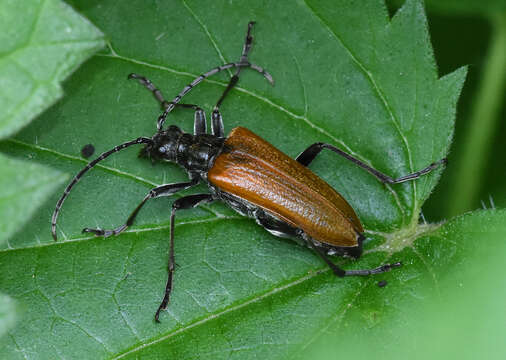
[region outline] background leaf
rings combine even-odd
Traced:
[[[0,218],[3,220],[0,224],[0,243],[6,242],[11,235],[16,231],[20,229],[23,224],[29,220],[31,216],[36,210],[47,198],[47,197],[66,177],[58,171],[55,171],[43,166],[30,162],[11,159],[0,154]],[[37,238],[38,234],[33,234],[36,238],[31,241],[38,242]],[[5,243],[7,247],[11,247],[9,243]]]
[[[506,293],[506,278],[499,275],[502,271],[506,249],[506,211],[479,211],[458,217],[443,225],[438,231],[417,240],[414,247],[403,252],[403,258],[414,252],[415,258],[409,267],[425,267],[428,271],[424,276],[411,276],[405,273],[407,282],[389,283],[393,287],[387,290],[397,292],[394,300],[367,294],[375,292],[372,285],[360,294],[366,299],[360,307],[352,307],[341,316],[335,316],[326,324],[325,331],[312,337],[315,341],[303,358],[328,359],[329,355],[337,353],[352,354],[358,358],[369,358],[374,355],[379,358],[410,359],[446,359],[450,358],[475,359],[483,355],[491,359],[501,359],[504,355],[506,348],[502,335],[506,321],[506,311],[503,300]]]
[[[75,12],[67,5],[56,0],[26,1],[5,0],[0,2],[0,109],[0,139],[6,138],[26,125],[36,116],[62,96],[62,91],[59,83],[72,71],[95,51],[103,45],[102,34],[86,20]],[[28,221],[37,208],[46,200],[48,195],[67,177],[58,171],[33,163],[31,154],[27,153],[22,158],[30,161],[15,160],[0,154],[0,246],[10,248],[9,237]],[[14,304],[8,297],[0,294],[0,337],[14,321]],[[39,231],[28,235],[32,242],[40,243]],[[21,232],[23,237],[27,233]]]
[[[282,3],[240,4],[187,2],[163,4],[105,2],[76,4],[110,39],[109,50],[89,61],[72,76],[65,89],[68,95],[14,139],[0,144],[0,149],[18,158],[31,154],[36,161],[73,174],[87,162],[78,156],[82,146],[92,142],[100,153],[136,136],[153,134],[159,110],[149,93],[137,84],[124,80],[131,71],[151,77],[169,99],[197,75],[216,65],[237,59],[248,20],[258,20],[251,60],[267,68],[277,80],[273,89],[257,74],[245,71],[239,86],[222,106],[227,131],[238,124],[249,127],[293,157],[312,142],[327,141],[340,146],[394,177],[423,167],[446,154],[451,136],[457,98],[465,76],[464,68],[438,80],[422,5],[417,1],[409,1],[391,22],[382,1],[355,4],[314,1],[286,6]],[[131,148],[98,166],[75,190],[64,206],[58,231],[66,242],[52,243],[49,231],[49,219],[58,195],[51,197],[21,234],[14,237],[11,248],[0,252],[0,288],[21,301],[27,310],[21,323],[0,342],[4,356],[57,357],[114,357],[143,345],[181,339],[182,347],[169,346],[180,357],[190,357],[188,334],[206,333],[209,322],[222,320],[240,339],[240,345],[230,344],[231,354],[269,352],[271,357],[283,357],[308,339],[307,327],[296,333],[283,316],[294,312],[294,305],[322,307],[307,326],[319,330],[327,321],[327,309],[367,306],[367,297],[355,296],[376,279],[334,279],[311,251],[271,236],[248,219],[241,218],[219,203],[180,214],[176,234],[176,287],[169,308],[158,327],[152,321],[166,277],[168,199],[151,202],[141,214],[135,227],[119,237],[100,240],[78,234],[86,226],[109,228],[121,224],[149,189],[159,184],[187,179],[178,167],[166,164],[153,166],[138,158]],[[369,230],[383,232],[387,239],[382,252],[369,252],[355,267],[374,266],[388,260],[415,261],[412,246],[416,235],[437,230],[431,225],[417,228],[418,210],[437,182],[437,172],[411,184],[385,187],[359,169],[325,152],[310,166],[348,198]],[[224,74],[196,88],[187,100],[210,110],[227,82]],[[430,277],[430,270],[417,265],[383,276],[391,282],[401,282],[414,277]],[[217,342],[201,341],[196,348],[197,354],[209,354],[229,344],[227,337],[215,336]],[[170,120],[190,131],[192,114],[178,110]],[[373,287],[372,296],[393,300],[396,293]],[[270,321],[259,328],[254,327],[259,306]],[[319,301],[318,294],[327,288],[334,292],[330,300]],[[167,349],[148,345],[145,350],[162,354]],[[451,251],[453,244],[444,243],[442,248]],[[379,236],[367,246],[379,245]],[[268,313],[276,304],[280,311]],[[406,249],[391,258],[391,252]],[[40,246],[33,238],[40,235]],[[260,331],[266,326],[274,331]]]
[[[15,321],[15,305],[12,299],[4,294],[0,294],[0,337],[4,335],[7,331],[10,328],[14,325]]]
[[[0,106],[2,110],[0,117],[0,138],[12,135],[62,96],[62,91],[59,83],[80,64],[103,45],[102,34],[88,22],[64,3],[58,0],[30,0],[26,2],[11,0],[5,0],[0,3],[0,82]]]
[[[439,68],[442,73],[448,72],[463,63],[469,64],[469,70],[464,89],[458,104],[455,139],[448,157],[449,164],[435,192],[424,206],[423,212],[426,218],[432,221],[436,221],[479,208],[506,207],[506,188],[504,184],[506,143],[501,136],[506,130],[505,116],[506,112],[506,48],[506,1],[476,1],[430,0],[426,2],[433,43]],[[402,5],[402,1],[387,1],[394,12],[396,7]]]
[[[370,278],[352,285],[354,291],[345,290],[327,269],[323,270],[324,275],[309,275],[302,281],[278,290],[245,306],[233,310],[153,341],[149,346],[136,346],[124,358],[156,358],[163,354],[167,357],[182,358],[242,359],[262,357],[272,359],[325,359],[352,356],[359,359],[378,358],[404,359],[451,358],[474,359],[485,353],[488,358],[501,359],[506,349],[502,337],[506,315],[503,302],[506,286],[505,278],[498,275],[503,267],[506,230],[506,211],[483,211],[456,218],[427,235],[420,237],[413,246],[398,254],[406,264],[399,276],[388,275],[388,286],[379,290],[376,279]],[[484,316],[483,311],[473,311],[474,306],[494,312],[492,318]],[[487,257],[487,265],[477,267],[483,257]],[[462,342],[469,344],[463,348]]]

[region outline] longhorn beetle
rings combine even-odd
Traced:
[[[319,142],[310,146],[294,159],[289,157],[248,129],[241,127],[234,128],[228,136],[224,137],[224,127],[219,108],[229,92],[238,82],[242,68],[250,68],[260,73],[273,85],[273,78],[262,68],[248,61],[253,39],[251,32],[254,23],[250,21],[240,61],[219,66],[199,76],[188,85],[170,102],[166,101],[159,90],[145,77],[135,74],[129,74],[128,79],[135,79],[151,91],[164,110],[157,120],[157,132],[151,137],[140,137],[117,146],[92,161],[73,178],[58,201],[52,217],[52,236],[56,242],[56,223],[58,215],[64,201],[73,187],[87,171],[112,154],[136,144],[144,144],[141,154],[157,159],[164,159],[178,164],[186,170],[190,181],[180,183],[164,184],[151,189],[122,225],[112,230],[84,228],[83,232],[105,237],[119,234],[132,225],[139,211],[149,199],[170,195],[204,182],[208,185],[209,193],[190,195],[177,199],[172,205],[170,220],[170,235],[168,273],[164,297],[155,314],[155,320],[159,322],[160,311],[166,308],[173,285],[173,276],[175,268],[174,251],[174,219],[177,211],[192,208],[200,204],[219,200],[223,201],[240,214],[255,219],[257,223],[276,236],[292,238],[313,249],[326,263],[337,276],[361,276],[383,273],[401,265],[401,263],[386,264],[373,269],[357,270],[343,270],[329,259],[328,254],[357,258],[361,257],[364,229],[354,210],[342,196],[307,167],[322,149],[328,149],[349,160],[370,173],[383,183],[394,184],[416,179],[445,163],[446,159],[440,160],[419,171],[395,179],[382,173],[332,145]],[[211,120],[211,134],[207,133],[205,113],[198,105],[181,104],[180,100],[194,87],[210,76],[229,68],[235,68],[235,72],[213,110]],[[194,134],[185,133],[177,126],[171,125],[164,131],[163,126],[168,115],[175,107],[190,108],[194,110]]]

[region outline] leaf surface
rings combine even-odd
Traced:
[[[32,162],[12,159],[4,155],[0,154],[0,217],[2,220],[0,223],[0,244],[6,242],[6,246],[12,248],[11,244],[6,241],[17,231],[21,229],[23,224],[27,222],[39,206],[43,204],[51,192],[67,178],[60,172]],[[36,236],[30,240],[40,244],[38,234],[26,234],[21,230],[19,236]]]
[[[35,117],[62,96],[61,81],[90,55],[103,45],[102,34],[80,15],[75,12],[67,5],[57,0],[25,1],[8,0],[0,2],[0,109],[0,139],[6,138],[25,126]],[[33,162],[32,153],[25,153],[20,161],[0,154],[0,246],[10,248],[8,240],[15,232],[35,243],[40,243],[39,232],[26,233],[22,227],[30,218],[51,192],[67,178],[64,174]],[[0,294],[0,337],[14,321],[14,303],[6,296]]]
[[[0,138],[12,135],[62,96],[61,81],[96,50],[103,46],[102,34],[87,21],[64,3],[58,0],[32,0],[25,2],[6,0],[0,4],[0,104],[2,110],[0,117]]]
[[[243,70],[239,85],[225,101],[222,110],[227,132],[237,125],[248,127],[293,157],[317,140],[337,145],[394,178],[424,167],[446,155],[452,134],[455,106],[465,75],[465,68],[438,79],[423,9],[418,1],[409,1],[391,21],[381,0],[355,3],[316,1],[298,2],[287,8],[281,1],[246,5],[226,2],[208,3],[185,1],[165,4],[105,1],[91,4],[74,3],[110,38],[109,49],[82,66],[65,85],[66,97],[12,140],[0,144],[0,150],[21,158],[31,153],[36,161],[73,175],[87,163],[79,154],[83,145],[93,143],[98,154],[134,137],[152,135],[160,109],[149,93],[135,82],[126,82],[126,75],[134,71],[150,78],[170,100],[191,80],[216,65],[238,60],[247,22],[256,19],[251,61],[269,70],[277,82],[274,88],[255,72]],[[153,324],[153,315],[160,301],[166,274],[170,198],[155,199],[144,208],[133,228],[116,238],[99,239],[80,235],[82,227],[115,227],[122,223],[151,187],[188,178],[176,165],[150,163],[136,157],[135,149],[128,149],[100,164],[81,181],[64,205],[57,230],[64,242],[52,243],[49,231],[50,216],[59,195],[55,194],[40,210],[37,216],[0,256],[0,289],[22,302],[26,310],[23,320],[0,345],[4,354],[35,357],[118,357],[133,349],[152,351],[152,357],[164,356],[167,349],[183,359],[202,354],[225,357],[229,353],[241,358],[264,352],[279,358],[295,350],[310,335],[304,325],[318,330],[327,324],[328,309],[361,308],[368,298],[357,295],[376,279],[333,279],[315,254],[290,242],[274,238],[250,220],[238,216],[220,203],[178,213],[176,232],[176,262],[175,289],[161,325]],[[310,167],[341,192],[355,209],[368,230],[387,237],[382,251],[371,252],[354,265],[344,261],[345,267],[365,268],[400,259],[408,263],[416,256],[409,252],[416,236],[419,209],[437,182],[438,171],[414,183],[385,187],[369,175],[329,153],[322,153]],[[185,101],[198,104],[209,112],[226,86],[227,74],[221,74],[195,88]],[[226,332],[195,342],[215,320],[240,337],[240,344],[230,343]],[[430,271],[417,265],[383,276],[397,283],[409,276],[425,277]],[[169,116],[169,121],[191,131],[193,114],[180,109]],[[318,309],[310,319],[291,317],[289,327],[283,315],[294,313],[297,307]],[[370,296],[394,298],[373,287]],[[259,329],[255,313],[270,318]],[[321,289],[334,291],[332,297],[319,298]],[[372,249],[382,241],[378,235],[366,247]],[[184,193],[207,191],[203,186]],[[40,235],[40,245],[28,234]],[[418,232],[433,230],[430,225]]]
[[[15,305],[13,300],[9,297],[3,294],[0,294],[0,337],[4,335],[7,331],[10,328],[14,325],[15,321]]]
[[[385,288],[378,288],[377,279],[370,278],[345,291],[327,268],[320,275],[312,274],[300,281],[274,290],[263,297],[255,299],[246,305],[238,306],[214,318],[208,317],[197,324],[159,338],[146,346],[138,346],[131,349],[123,358],[156,358],[162,354],[176,358],[244,359],[261,357],[272,359],[327,359],[337,356],[353,356],[360,359],[379,358],[447,359],[457,356],[464,359],[474,359],[486,353],[488,358],[501,359],[506,348],[501,336],[506,317],[503,301],[506,287],[505,278],[497,275],[503,267],[506,230],[506,211],[482,211],[459,217],[419,238],[413,245],[398,254],[405,265],[400,276],[380,276],[388,281]],[[488,260],[484,266],[478,265],[483,257]],[[473,311],[474,306],[488,311]],[[462,348],[462,340],[470,345]],[[486,316],[489,311],[493,313],[493,317]]]

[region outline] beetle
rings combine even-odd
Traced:
[[[166,101],[161,92],[145,77],[131,73],[128,79],[135,79],[151,91],[164,110],[157,120],[157,132],[151,137],[142,137],[123,143],[104,153],[92,161],[73,178],[56,204],[51,223],[52,237],[57,241],[56,228],[57,218],[63,203],[73,187],[88,170],[112,154],[136,144],[144,144],[141,155],[177,163],[189,174],[189,182],[164,184],[151,189],[122,225],[114,229],[84,228],[83,232],[105,237],[119,234],[132,225],[139,211],[149,199],[167,196],[204,182],[208,185],[209,193],[184,196],[174,201],[171,208],[168,274],[164,296],[155,314],[155,321],[159,322],[160,312],[166,308],[173,285],[173,276],[175,268],[174,249],[174,219],[177,211],[192,208],[200,204],[220,200],[242,215],[255,219],[258,224],[275,236],[291,238],[313,249],[338,277],[367,275],[383,273],[401,265],[401,263],[385,264],[372,269],[356,270],[343,270],[331,261],[327,255],[338,255],[357,259],[361,256],[364,237],[364,229],[355,211],[340,194],[307,167],[323,149],[331,150],[369,172],[380,181],[387,184],[395,184],[416,179],[445,163],[446,159],[440,160],[419,171],[395,179],[382,173],[343,151],[333,145],[319,142],[312,145],[292,159],[251,131],[242,127],[235,128],[225,138],[223,121],[219,108],[229,92],[238,82],[242,68],[250,68],[260,73],[273,85],[272,76],[261,67],[249,62],[248,57],[253,41],[251,33],[254,22],[249,22],[240,61],[219,66],[199,76],[182,90],[171,102]],[[203,80],[216,73],[235,67],[235,72],[213,110],[211,121],[211,133],[207,133],[205,112],[197,105],[180,103],[181,98]],[[163,126],[169,113],[177,107],[194,109],[194,129],[193,134],[183,132],[178,126],[171,125],[164,131]]]

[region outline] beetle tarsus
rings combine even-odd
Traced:
[[[103,236],[105,233],[105,231],[101,229],[84,228],[82,231],[82,233],[92,233],[97,236]]]
[[[189,209],[198,206],[200,203],[213,201],[213,196],[209,194],[196,194],[194,195],[189,195],[178,199],[173,203],[170,220],[170,239],[169,248],[168,271],[168,277],[165,290],[164,297],[155,314],[155,321],[159,323],[159,313],[166,308],[169,301],[173,285],[173,276],[175,269],[174,244],[175,216],[176,212],[179,210]]]
[[[429,173],[441,165],[445,166],[447,163],[447,159],[445,158],[432,163],[430,165],[423,169],[410,174],[405,175],[398,178],[393,178],[379,171],[353,156],[333,145],[320,142],[316,142],[307,148],[297,156],[296,161],[307,167],[323,149],[328,149],[359,166],[374,176],[380,181],[385,184],[396,184],[414,180],[424,175]]]
[[[88,228],[84,228],[81,233],[92,233],[96,235],[94,236],[101,236],[105,238],[106,238],[113,235],[117,235],[122,232],[127,228],[127,224],[125,224],[113,230],[108,230]]]
[[[164,297],[157,310],[155,314],[155,322],[160,323],[159,317],[162,310],[165,310],[169,302],[170,298],[170,294],[172,290],[173,268],[171,271],[169,268],[168,280],[166,284],[166,288],[165,290]]]
[[[390,271],[394,268],[401,267],[402,265],[401,261],[396,263],[390,264],[385,264],[376,268],[372,269],[358,270],[346,270],[344,276],[366,276],[375,274],[379,274]]]

